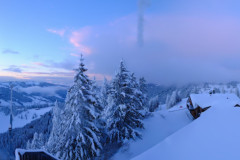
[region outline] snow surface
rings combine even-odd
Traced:
[[[240,101],[238,97],[234,94],[211,94],[213,95],[207,94],[192,94],[190,95],[193,105],[194,108],[198,107],[198,105],[203,108],[210,106],[215,106],[217,102],[217,104],[226,104],[230,106],[235,106],[236,104],[240,104]]]
[[[153,116],[145,120],[144,121],[145,128],[143,131],[141,140],[131,141],[127,144],[122,147],[111,159],[114,160],[125,160],[130,159],[140,154],[148,149],[149,149],[163,140],[168,136],[172,134],[184,126],[188,125],[192,120],[192,119],[188,117],[187,112],[188,114],[188,110],[186,108],[186,100],[188,99],[183,99],[182,101],[175,106],[169,110],[167,110],[163,109],[153,113]],[[163,106],[160,108],[164,108]]]
[[[13,128],[19,128],[24,126],[34,120],[38,118],[48,112],[53,108],[51,107],[46,107],[48,108],[34,109],[30,109],[19,114],[13,117]],[[6,115],[2,112],[0,112],[0,133],[2,133],[7,131],[9,126],[9,115]]]
[[[174,160],[178,159],[185,160],[225,160],[239,160],[240,158],[239,148],[240,144],[240,129],[239,125],[240,117],[240,107],[233,107],[231,103],[219,99],[219,102],[214,102],[213,106],[205,112],[201,114],[201,116],[188,125],[167,138],[152,148],[143,153],[132,160],[157,160],[161,159],[168,160]]]

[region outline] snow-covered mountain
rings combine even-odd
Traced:
[[[66,94],[68,87],[63,85],[49,84],[51,83],[41,82],[30,82],[28,81],[24,82],[19,82],[15,81],[17,82],[0,82],[0,108],[3,107],[9,106],[10,102],[10,84],[14,85],[13,86],[13,105],[18,108],[25,107],[45,107],[53,105],[56,100],[60,102],[64,102]]]

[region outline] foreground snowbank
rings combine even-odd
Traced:
[[[142,154],[134,158],[134,160],[157,160],[161,159],[168,160],[174,160],[178,159],[187,160],[211,160],[215,159],[220,160],[224,160],[228,159],[235,160],[239,160],[240,158],[239,150],[240,144],[240,129],[239,125],[240,117],[240,108],[233,107],[230,103],[217,103],[213,106],[207,111],[202,114],[201,117],[191,123],[177,132],[167,138],[149,150]]]

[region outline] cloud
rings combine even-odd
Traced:
[[[22,72],[22,69],[14,65],[10,65],[12,66],[8,66],[10,67],[2,70],[7,71],[13,72],[20,73]]]
[[[42,95],[55,96],[56,96],[56,92],[59,90],[64,89],[66,89],[66,87],[58,86],[51,86],[45,87],[35,86],[31,86],[33,87],[21,88],[23,87],[18,87],[18,90],[25,92],[29,94],[36,93],[41,93]]]
[[[76,57],[80,57],[81,55],[80,54],[70,53],[71,56]]]
[[[49,62],[49,67],[52,68],[58,68],[68,70],[72,70],[77,67],[78,61],[80,59],[76,58],[72,59],[73,58],[67,58],[62,61],[60,62],[49,61],[48,64]]]
[[[160,14],[145,14],[144,30],[143,34],[144,42],[144,46],[139,47],[138,42],[138,15],[134,14],[128,15],[117,19],[106,24],[94,26],[88,26],[74,30],[70,30],[66,31],[69,35],[64,34],[64,38],[66,38],[72,46],[67,58],[61,61],[34,62],[35,67],[40,66],[50,69],[49,73],[41,72],[23,73],[15,75],[25,78],[56,80],[62,79],[72,80],[74,75],[71,70],[77,67],[80,54],[84,52],[86,61],[86,67],[90,70],[86,73],[92,78],[94,76],[101,80],[105,75],[111,77],[118,68],[119,62],[123,57],[129,70],[135,72],[137,76],[144,76],[150,82],[162,84],[179,82],[184,83],[198,81],[219,81],[240,80],[240,66],[237,60],[240,59],[240,22],[236,16],[229,17],[220,15],[206,14],[194,14],[162,13]],[[55,70],[63,70],[70,74],[57,74],[53,72]]]
[[[217,81],[240,80],[240,67],[232,67],[238,63],[230,64],[235,59],[240,59],[240,23],[238,18],[218,15],[201,15],[197,14],[193,15],[163,14],[145,14],[144,41],[144,46],[139,47],[137,38],[138,32],[137,15],[132,14],[115,20],[107,24],[100,26],[91,26],[91,32],[83,36],[79,36],[79,42],[83,42],[87,46],[94,46],[94,50],[92,50],[92,54],[86,57],[87,60],[95,63],[95,67],[90,72],[95,73],[113,75],[118,66],[119,61],[123,58],[126,62],[130,70],[137,73],[137,75],[146,77],[148,81],[158,83],[190,82],[199,81]],[[86,42],[83,37],[88,37]]]
[[[19,73],[17,72],[15,73],[4,70],[2,71],[0,71],[0,81],[5,80],[5,81],[8,80],[16,79],[19,80],[29,80],[44,81],[54,83],[69,84],[73,82],[74,71],[56,72],[23,72]]]
[[[76,49],[79,53],[90,54],[92,53],[92,49],[89,46],[85,45],[85,44],[88,39],[90,35],[91,31],[90,27],[85,27],[78,30],[74,31],[72,31],[71,34],[69,38],[69,41]]]
[[[69,58],[71,57],[61,60],[63,61],[58,62],[51,60],[49,60],[45,62],[31,62],[32,65],[22,65],[22,66],[30,68],[30,67],[32,68],[36,68],[34,69],[41,67],[47,68],[50,69],[62,69],[67,70],[69,71],[74,69],[75,67],[76,69],[77,64],[79,59],[73,58]],[[74,56],[75,57],[78,55]]]
[[[62,35],[63,37],[66,31],[65,29],[58,29],[60,30],[52,29],[47,29],[48,32],[56,34],[62,37]]]
[[[9,49],[6,49],[1,52],[4,54],[20,54],[20,52]]]
[[[37,66],[46,67],[51,67],[49,65],[45,64],[42,62],[33,62],[32,61],[33,65]]]

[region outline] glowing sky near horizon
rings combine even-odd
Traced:
[[[94,76],[99,80],[106,76],[109,79],[113,76],[118,66],[121,59],[124,59],[130,71],[134,72],[139,76],[145,76],[148,81],[161,84],[174,83],[181,83],[201,81],[221,81],[240,80],[240,65],[239,61],[240,57],[240,2],[236,0],[203,0],[199,1],[185,0],[170,0],[166,1],[158,0],[151,0],[145,9],[143,25],[143,45],[139,47],[138,40],[138,0],[105,0],[101,1],[95,0],[90,1],[86,0],[59,1],[57,0],[38,0],[34,1],[26,0],[2,0],[0,3],[0,81],[15,80],[32,80],[45,81],[57,83],[70,83],[74,74],[73,69],[77,66],[81,52],[84,56],[90,78]]]

